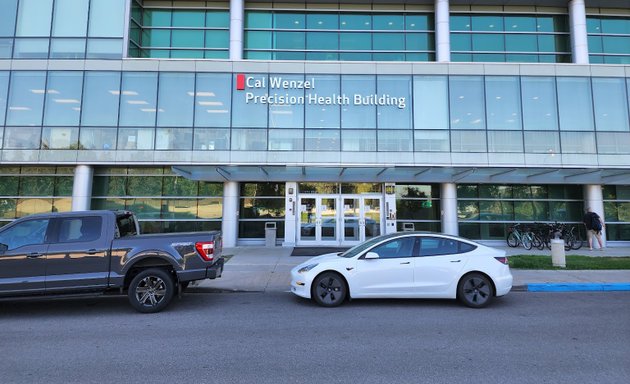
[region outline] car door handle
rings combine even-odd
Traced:
[[[410,264],[410,262],[402,262],[399,264],[404,265]]]
[[[451,260],[451,263],[457,263],[461,262],[461,260]]]
[[[27,257],[30,258],[35,258],[40,257],[44,255],[43,253],[35,252],[27,254]]]
[[[89,250],[85,253],[92,255],[97,253],[99,251],[95,249],[91,249]]]

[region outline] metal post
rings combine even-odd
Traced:
[[[224,247],[235,247],[237,242],[238,232],[239,202],[238,192],[239,186],[238,182],[228,181],[224,183],[223,194],[222,230],[223,244]]]
[[[442,232],[446,234],[455,235],[459,234],[458,228],[457,205],[457,188],[455,183],[441,183],[441,194]]]
[[[450,35],[450,29],[449,0],[435,0],[435,11],[436,37],[435,35],[436,43],[436,56],[437,62],[450,62],[451,58]]]
[[[569,3],[569,11],[572,52],[572,61],[576,64],[589,64],[588,45],[588,41],[585,4],[584,0],[571,0]]]
[[[244,0],[230,0],[230,47],[229,54],[230,60],[242,60],[243,56],[243,50],[244,6]]]
[[[74,171],[74,176],[72,196],[72,206],[71,204],[72,211],[79,211],[90,210],[93,179],[93,167],[88,165],[78,165]]]

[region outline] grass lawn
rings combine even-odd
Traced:
[[[551,256],[537,255],[516,255],[508,257],[510,267],[516,269],[546,269],[551,270],[555,269],[566,270],[607,270],[630,269],[630,257],[594,257],[575,255],[566,255],[566,268],[554,267],[552,264]]]

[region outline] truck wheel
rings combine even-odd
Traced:
[[[131,305],[140,312],[145,313],[155,313],[160,311],[166,307],[170,302],[174,293],[174,284],[172,276],[167,272],[161,269],[155,268],[151,268],[142,271],[135,276],[131,282],[128,291],[128,297]]]

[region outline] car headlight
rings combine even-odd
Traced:
[[[319,264],[317,263],[313,263],[315,264],[310,264],[303,267],[298,270],[298,273],[305,273],[311,270],[317,266]]]

